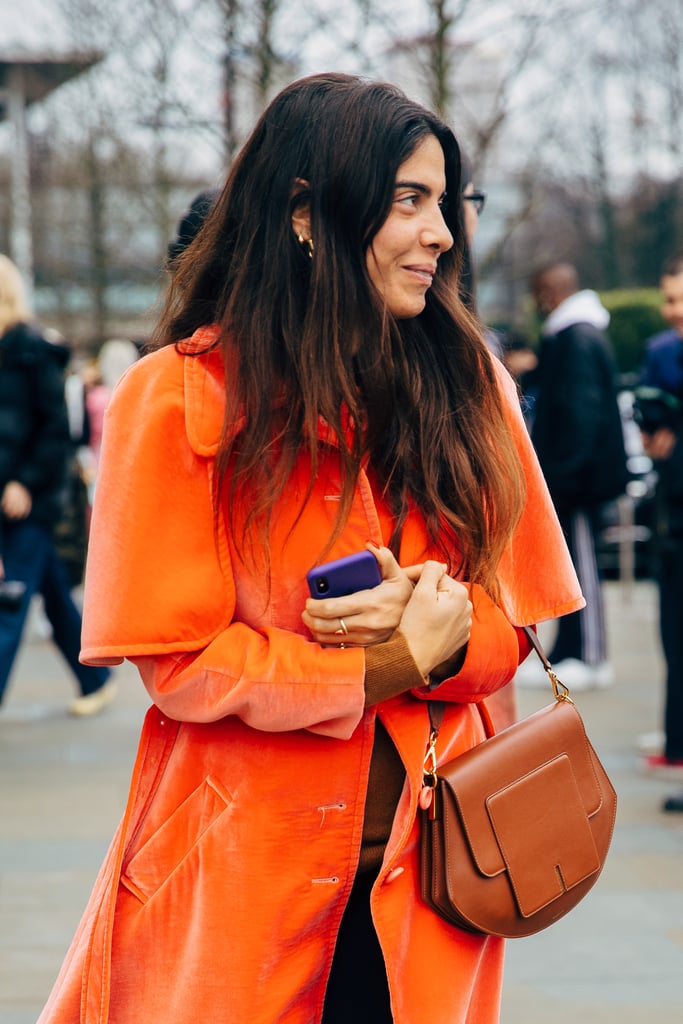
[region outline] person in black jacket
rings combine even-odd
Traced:
[[[0,256],[0,582],[0,702],[3,697],[18,650],[31,600],[36,593],[42,594],[54,641],[76,678],[80,693],[69,709],[76,715],[90,715],[100,710],[113,698],[115,690],[108,670],[79,664],[81,617],[71,595],[67,573],[54,548],[51,532],[59,519],[70,441],[64,392],[64,371],[69,351],[63,346],[49,343],[31,322],[18,269],[5,255]]]
[[[658,569],[660,634],[666,665],[666,681],[664,715],[664,746],[662,751],[644,757],[644,768],[657,774],[683,779],[683,391],[683,253],[666,262],[661,275],[662,311],[671,328],[647,341],[641,384],[636,390],[636,417],[640,425],[645,450],[656,463],[658,478],[655,499],[655,535]],[[683,812],[683,792],[667,798],[663,806],[664,811]]]
[[[664,716],[664,746],[662,752],[646,755],[643,760],[646,770],[666,777],[683,778],[683,397],[665,391],[659,401],[651,394],[654,389],[642,388],[639,399],[639,414],[645,450],[655,461],[658,477],[655,499],[655,540],[657,556],[657,578],[659,590],[659,622],[662,647],[666,664],[666,678]],[[683,792],[664,801],[663,810],[683,812]],[[660,403],[668,414],[666,418],[653,412]],[[669,395],[670,401],[664,401],[664,395]]]
[[[556,262],[536,272],[530,284],[538,310],[545,318],[537,368],[533,371],[533,385],[536,396],[531,426],[532,439],[570,549],[587,604],[585,609],[559,619],[557,633],[549,656],[563,682],[573,690],[610,685],[614,672],[607,658],[603,603],[596,556],[596,535],[601,504],[623,493],[628,479],[621,419],[617,403],[615,364],[606,331],[610,316],[593,290],[580,290],[576,267],[564,262]],[[517,674],[520,685],[546,684],[542,666],[527,662]]]

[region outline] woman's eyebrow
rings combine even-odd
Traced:
[[[413,181],[396,181],[395,186],[395,190],[406,188],[413,189],[427,195],[431,195],[432,191],[429,187],[422,183]]]
[[[395,186],[395,191],[402,189],[411,189],[420,193],[428,197],[433,194],[433,190],[428,186],[423,183],[414,181],[396,181]],[[445,189],[439,196],[440,199],[444,199],[447,193]]]

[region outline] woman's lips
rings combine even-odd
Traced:
[[[417,276],[427,285],[431,285],[434,275],[436,271],[436,267],[429,265],[409,265],[404,267],[406,271]]]

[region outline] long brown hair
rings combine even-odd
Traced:
[[[202,230],[174,270],[168,301],[152,342],[161,345],[178,343],[203,324],[218,323],[223,351],[230,354],[224,430],[217,460],[219,481],[229,485],[231,508],[249,509],[244,535],[256,521],[265,527],[300,454],[308,452],[312,467],[310,493],[318,464],[318,425],[321,417],[338,436],[343,495],[330,544],[343,528],[363,458],[368,458],[396,519],[391,545],[396,551],[410,504],[420,509],[432,538],[454,569],[495,590],[495,569],[521,511],[524,489],[521,467],[506,421],[492,365],[478,324],[459,299],[458,282],[464,245],[458,145],[446,124],[391,85],[335,73],[301,79],[283,90],[263,114],[237,160]],[[365,252],[390,211],[397,170],[426,135],[436,136],[444,152],[449,205],[443,214],[456,244],[442,255],[423,313],[411,320],[394,319],[369,279]],[[303,202],[308,206],[315,249],[311,259],[293,233],[292,213]],[[244,417],[245,428],[234,438],[237,417]],[[453,565],[453,549],[461,551],[462,565]]]

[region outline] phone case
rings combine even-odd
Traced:
[[[307,574],[307,580],[311,596],[318,599],[344,596],[361,590],[373,588],[381,582],[381,576],[377,560],[370,551],[361,551],[316,567]]]

